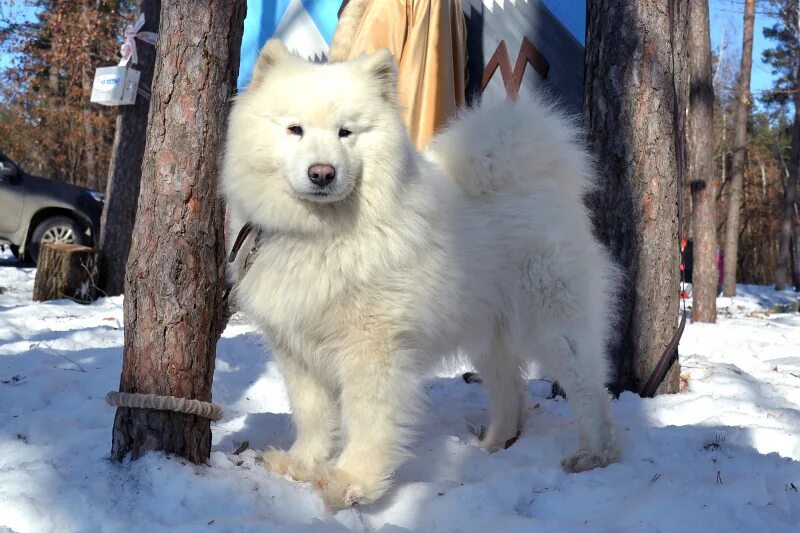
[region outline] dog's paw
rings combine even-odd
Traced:
[[[313,477],[314,465],[308,463],[286,451],[271,448],[261,455],[261,460],[267,469],[282,476],[288,476],[297,481],[304,482],[311,481]]]
[[[609,448],[598,454],[590,452],[586,450],[580,450],[575,454],[564,459],[561,463],[565,472],[570,473],[577,473],[591,470],[595,468],[607,466],[617,461],[619,456],[619,451],[615,448]]]
[[[515,443],[519,438],[522,432],[517,430],[516,434],[509,436],[508,438],[495,436],[493,437],[485,437],[479,441],[479,446],[492,453],[503,449],[507,449]]]
[[[468,428],[478,439],[478,446],[492,453],[503,449],[507,449],[517,441],[521,434],[521,428],[519,425],[513,426],[506,424],[507,427],[501,427],[493,424],[487,429],[484,425],[477,429],[468,424]]]
[[[339,509],[351,506],[355,504],[369,504],[375,502],[382,494],[384,490],[383,483],[369,482],[335,467],[327,467],[318,470],[315,475],[314,485],[320,492],[326,505],[333,509]]]

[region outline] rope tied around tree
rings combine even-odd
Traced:
[[[223,412],[220,406],[212,403],[198,400],[151,394],[118,392],[112,391],[106,394],[106,401],[110,406],[143,409],[150,409],[191,414],[217,421],[223,417]],[[241,248],[253,229],[253,224],[247,223],[241,229],[235,241],[228,259],[229,264],[234,262]],[[246,273],[258,248],[262,235],[262,231],[258,230],[253,246],[248,255],[242,268],[240,279]],[[223,320],[226,325],[231,314],[229,296],[234,286],[228,285],[224,291],[223,302]]]
[[[199,400],[152,394],[118,392],[112,391],[106,394],[106,403],[112,406],[141,409],[150,409],[191,414],[217,421],[223,417],[223,412],[220,406],[212,403]]]

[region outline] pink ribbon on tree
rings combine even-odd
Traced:
[[[153,32],[144,31],[140,31],[146,21],[143,13],[141,13],[134,24],[126,27],[124,38],[125,40],[121,48],[121,59],[118,66],[127,66],[131,61],[134,65],[138,62],[138,58],[135,39],[139,39],[150,44],[155,45],[157,40],[158,34]]]

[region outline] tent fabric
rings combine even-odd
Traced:
[[[318,61],[324,60],[338,21],[337,14],[342,0],[247,0],[247,13],[244,24],[239,73],[237,85],[240,91],[244,90],[249,82],[260,50],[269,38],[279,38],[289,50],[307,59]]]
[[[433,134],[447,122],[465,102],[466,47],[466,30],[463,12],[459,0],[399,0],[384,2],[372,0],[357,13],[358,23],[352,25],[355,31],[349,38],[346,57],[332,57],[337,60],[352,59],[364,53],[371,53],[381,48],[388,48],[398,63],[398,95],[403,111],[403,118],[412,141],[421,149],[425,147]],[[343,26],[349,27],[351,12],[360,2],[353,2],[342,14]],[[337,33],[334,39],[340,41]]]
[[[580,113],[582,106],[583,64],[583,44],[585,33],[585,0],[460,0],[466,19],[467,57],[467,102],[471,104],[480,99],[495,100],[509,96],[508,85],[498,71],[487,84],[481,83],[487,67],[503,42],[502,62],[514,70],[520,55],[529,55],[531,47],[524,43],[526,39],[548,68],[545,75],[531,63],[525,67],[520,86],[512,89],[520,94],[541,92],[562,103],[569,113]],[[260,49],[269,37],[279,37],[287,47],[302,57],[315,61],[326,61],[329,46],[338,22],[337,15],[343,0],[248,0],[248,11],[245,24],[240,67],[239,90],[245,90]],[[371,0],[380,4],[392,4],[400,0]],[[412,4],[428,0],[407,0]]]
[[[245,19],[238,84],[240,90],[246,88],[261,47],[271,37],[281,38],[289,49],[308,59],[322,60],[326,57],[337,23],[337,13],[343,0],[247,0],[247,15]],[[585,32],[585,22],[586,0],[541,0],[560,23],[565,26],[578,43],[583,44]],[[468,19],[468,28],[473,27],[468,18],[476,7],[495,16],[517,17],[528,8],[537,8],[538,0],[461,0]],[[582,64],[571,70],[582,69]],[[291,37],[291,42],[287,42],[287,37]],[[567,40],[562,35],[561,40]]]
[[[559,102],[569,114],[579,114],[582,110],[584,49],[575,35],[563,26],[565,4],[583,3],[583,0],[461,0],[467,22],[468,76],[467,99],[470,105],[479,100],[497,101],[517,94],[522,95],[543,94],[554,101]],[[513,72],[519,67],[523,70],[513,79],[504,79],[501,69],[497,68],[486,84],[487,68],[494,59],[505,65],[507,71]],[[557,6],[562,18],[550,9],[551,5]]]

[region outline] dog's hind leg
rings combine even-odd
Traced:
[[[488,352],[473,360],[488,394],[490,403],[490,423],[480,442],[480,446],[490,451],[495,451],[510,446],[521,431],[524,420],[526,401],[525,389],[520,362],[515,356],[509,344],[506,331],[502,325],[496,325]]]
[[[338,423],[338,408],[330,390],[313,375],[303,362],[291,356],[281,357],[276,354],[276,359],[285,379],[292,412],[292,418],[296,431],[296,440],[288,451],[271,449],[264,452],[262,459],[268,469],[284,475],[288,475],[299,481],[310,481],[317,466],[329,458],[334,444]]]
[[[601,343],[595,343],[579,334],[557,336],[548,343],[550,350],[546,357],[546,362],[565,391],[577,421],[579,434],[579,451],[561,462],[563,467],[567,472],[579,472],[610,464],[618,460],[619,452],[615,438],[613,425],[610,415],[610,397],[605,385],[606,373]]]

